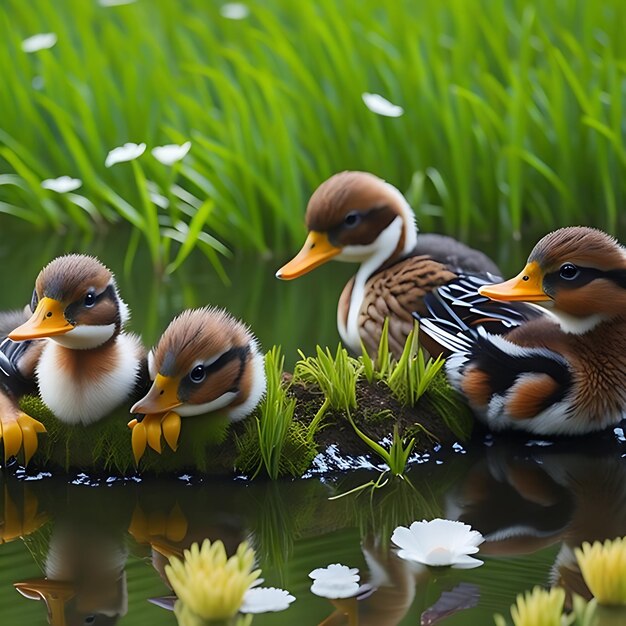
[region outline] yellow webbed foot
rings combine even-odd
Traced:
[[[25,464],[29,462],[38,447],[38,442],[37,433],[47,432],[44,425],[40,422],[19,410],[16,406],[12,411],[0,415],[0,438],[4,443],[4,457],[5,461],[19,453],[23,447]]]
[[[138,464],[148,446],[160,454],[162,450],[161,445],[161,435],[163,434],[166,442],[173,451],[176,451],[181,427],[180,415],[172,411],[162,414],[149,414],[144,416],[142,420],[134,419],[127,424],[132,431],[131,443],[136,463]]]
[[[26,537],[40,528],[49,518],[47,513],[40,511],[38,500],[35,494],[25,485],[22,498],[14,499],[5,483],[3,500],[0,504],[0,544],[7,543],[16,539]]]

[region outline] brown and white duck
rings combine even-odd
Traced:
[[[219,412],[233,422],[241,420],[251,413],[263,396],[266,385],[263,356],[256,339],[247,327],[224,310],[209,307],[184,311],[172,321],[148,356],[148,367],[152,385],[148,393],[132,406],[131,413],[141,414],[146,417],[131,420],[133,450],[137,461],[142,457],[147,444],[157,452],[161,452],[161,433],[172,450],[176,450],[181,424],[180,418]]]
[[[607,428],[626,417],[626,248],[605,232],[585,227],[569,227],[554,231],[539,241],[532,251],[525,267],[517,277],[500,284],[484,285],[478,290],[481,295],[504,303],[503,310],[519,301],[536,303],[546,308],[545,314],[516,322],[516,327],[502,335],[494,335],[479,326],[471,328],[451,306],[448,320],[439,313],[434,319],[422,319],[421,329],[452,352],[446,364],[449,381],[463,394],[474,411],[492,429],[514,428],[541,434],[582,434]]]
[[[366,172],[346,171],[334,175],[319,186],[311,197],[306,210],[306,223],[309,234],[300,252],[275,274],[284,281],[296,278],[331,260],[361,263],[357,273],[345,286],[339,301],[337,317],[338,331],[345,345],[355,353],[361,352],[361,340],[369,352],[376,352],[385,318],[389,318],[389,347],[398,357],[413,326],[412,312],[426,313],[421,300],[425,293],[455,278],[457,271],[499,273],[498,268],[487,256],[449,237],[434,234],[418,235],[413,211],[400,191],[380,178]]]
[[[43,268],[37,277],[31,303],[32,317],[7,334],[11,342],[30,342],[26,354],[5,345],[2,351],[12,353],[9,361],[16,363],[16,355],[22,355],[17,368],[26,378],[34,373],[39,396],[60,422],[73,425],[87,425],[97,421],[125,402],[129,402],[147,376],[145,372],[145,351],[138,336],[122,331],[129,317],[128,308],[119,295],[114,275],[95,257],[71,253],[57,258]],[[37,447],[36,432],[44,429],[40,422],[28,418],[31,422],[21,428],[20,436],[12,429],[11,451],[15,448],[15,441],[23,439],[27,460]],[[3,395],[3,399],[16,406],[12,398]],[[10,411],[2,420],[14,420]],[[5,453],[8,447],[5,434]]]

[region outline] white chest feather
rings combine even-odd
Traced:
[[[79,371],[71,365],[72,352],[49,339],[37,366],[37,376],[40,395],[43,401],[59,420],[65,423],[86,425],[95,422],[129,399],[136,383],[140,367],[141,346],[138,338],[132,335],[121,334],[111,346],[101,356],[102,361],[88,371]]]

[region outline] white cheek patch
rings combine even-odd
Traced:
[[[186,403],[172,410],[177,413],[182,417],[200,415],[216,411],[225,407],[232,403],[239,393],[229,391],[223,394],[214,400],[201,404],[194,404]]]
[[[80,325],[62,335],[51,337],[53,341],[62,346],[67,348],[79,350],[92,349],[100,346],[112,338],[115,332],[115,324],[107,325]]]

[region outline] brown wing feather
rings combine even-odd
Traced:
[[[384,319],[389,317],[389,348],[395,356],[399,356],[409,333],[413,327],[412,312],[427,313],[422,301],[423,296],[438,286],[446,283],[455,278],[455,274],[446,267],[427,256],[415,256],[403,260],[373,275],[366,284],[365,295],[359,315],[360,334],[369,352],[375,352],[379,342]]]

